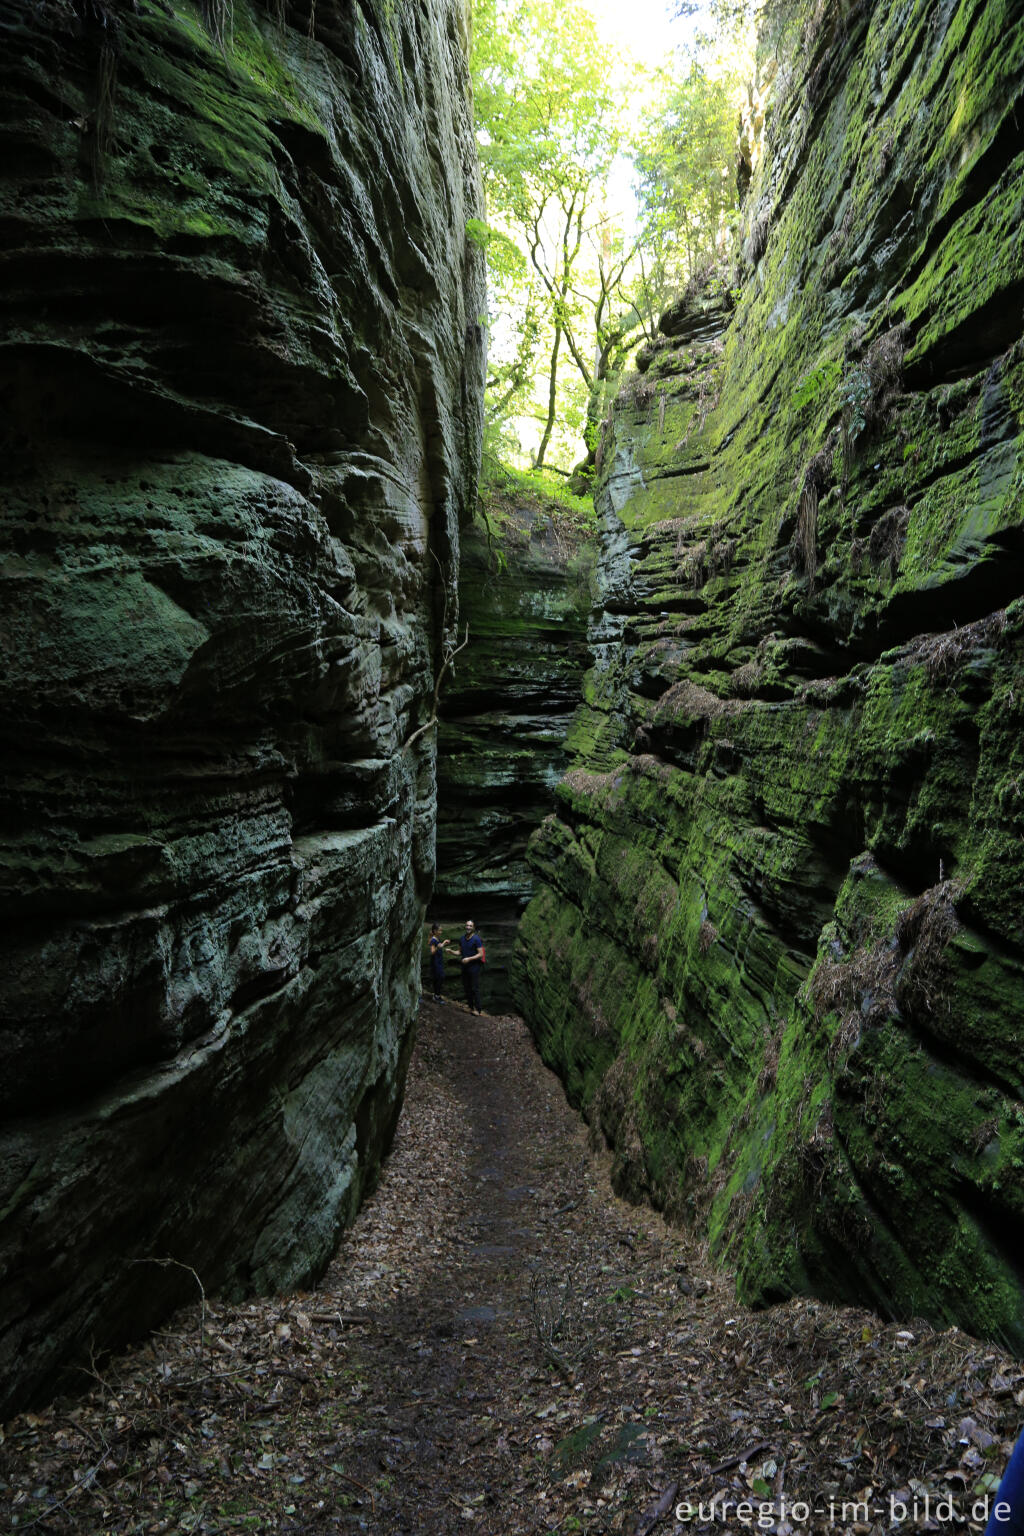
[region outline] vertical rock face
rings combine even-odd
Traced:
[[[516,927],[535,885],[525,857],[528,838],[552,808],[554,787],[568,764],[566,733],[576,706],[587,661],[586,630],[595,550],[582,529],[547,505],[518,496],[502,511],[507,521],[493,540],[477,522],[463,535],[459,593],[460,620],[469,626],[469,643],[444,687],[438,750],[437,881],[430,911],[455,933],[471,917],[486,940],[485,1007],[494,1012],[511,1006],[508,971]],[[449,966],[452,995],[460,996],[457,966]]]
[[[432,877],[435,792],[432,732],[402,747],[429,710],[445,614],[454,619],[459,520],[475,486],[482,367],[481,270],[463,235],[477,199],[462,0],[319,0],[312,16],[289,5],[171,6],[2,0],[3,341],[0,350],[3,507],[2,623],[5,805],[0,851],[4,928],[0,989],[0,1411],[51,1386],[62,1361],[151,1321],[195,1284],[170,1258],[229,1292],[297,1283],[322,1268],[384,1149],[397,1108],[418,970],[419,927]]]
[[[750,185],[742,288],[711,284],[680,302],[620,396],[604,445],[601,489],[603,613],[592,640],[597,660],[574,733],[581,752],[530,855],[541,886],[525,917],[515,985],[544,1052],[614,1146],[619,1187],[708,1228],[714,1250],[737,1265],[741,1295],[756,1302],[806,1290],[953,1322],[1024,1347],[1022,1021],[1024,1010],[1024,600],[1024,216],[1020,122],[1024,23],[1018,4],[854,3],[816,8],[769,119],[767,151]]]

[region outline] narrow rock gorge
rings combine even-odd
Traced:
[[[463,533],[459,587],[460,622],[470,639],[443,691],[438,759],[437,881],[430,911],[454,933],[471,917],[486,941],[485,1006],[494,1013],[512,1005],[508,975],[518,921],[535,887],[526,856],[527,840],[552,808],[555,785],[569,764],[565,735],[577,704],[587,660],[586,633],[595,550],[588,530],[556,504],[511,490],[491,492],[486,524],[478,520]]]
[[[455,628],[459,530],[475,498],[484,356],[482,256],[464,235],[480,204],[466,61],[469,18],[464,0],[318,0],[318,4],[1,0],[3,336],[0,354],[3,503],[3,957],[0,972],[0,1411],[52,1389],[62,1366],[150,1323],[201,1285],[234,1295],[304,1283],[323,1268],[386,1148],[396,1117],[418,988],[420,930],[434,870],[435,769],[433,682]]]
[[[1024,594],[1024,270],[1021,123],[1024,16],[1015,2],[852,1],[808,8],[762,51],[770,105],[745,204],[741,265],[694,281],[619,392],[600,445],[601,600],[590,638],[595,660],[572,732],[574,762],[529,856],[539,887],[522,923],[514,989],[544,1054],[614,1152],[617,1187],[709,1232],[713,1253],[737,1268],[740,1298],[764,1303],[799,1291],[868,1302],[890,1316],[924,1315],[1024,1348],[1024,1106],[1022,1102]]]
[[[765,8],[757,98],[768,111],[746,128],[740,245],[694,278],[622,381],[596,447],[598,539],[512,484],[477,513],[485,343],[482,209],[468,70],[469,0],[34,0],[0,0],[2,292],[0,355],[4,940],[0,962],[0,1414],[51,1394],[74,1367],[206,1289],[230,1300],[310,1283],[375,1179],[398,1116],[420,984],[424,917],[477,921],[488,943],[487,1007],[518,1006],[574,1102],[612,1149],[616,1189],[695,1229],[755,1305],[804,1292],[952,1324],[1024,1351],[1024,515],[1023,8],[1019,0],[780,0]]]

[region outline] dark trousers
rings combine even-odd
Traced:
[[[444,976],[443,968],[431,966],[431,972],[432,992],[435,997],[443,996]]]
[[[480,1010],[480,973],[481,967],[478,961],[462,966],[462,978],[464,991],[467,1004],[475,1010]]]

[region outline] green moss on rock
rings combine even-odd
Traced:
[[[872,1303],[891,1316],[927,1315],[1024,1347],[1024,1278],[1020,1269],[1024,850],[1021,791],[1024,683],[1023,354],[1019,136],[1010,131],[1024,21],[999,0],[977,0],[938,21],[925,0],[905,8],[863,7],[842,44],[822,35],[813,87],[796,66],[791,92],[773,106],[769,152],[750,192],[746,221],[769,231],[756,271],[743,273],[735,311],[713,295],[693,295],[664,318],[665,335],[621,393],[604,438],[599,496],[604,604],[590,632],[595,659],[569,739],[576,757],[529,852],[540,888],[523,921],[516,992],[544,1053],[613,1147],[619,1187],[703,1228],[747,1300],[764,1303],[801,1290]]]

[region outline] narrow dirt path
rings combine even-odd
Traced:
[[[942,1498],[980,1530],[984,1500],[1024,1415],[1024,1372],[1000,1352],[956,1332],[882,1323],[871,1314],[800,1300],[758,1315],[736,1306],[729,1276],[708,1269],[700,1249],[650,1211],[628,1207],[609,1191],[606,1163],[537,1056],[522,1022],[423,1005],[405,1109],[386,1172],[321,1285],[313,1293],[185,1312],[153,1340],[98,1368],[90,1394],[11,1421],[0,1445],[0,1529],[165,1536],[165,1532],[367,1532],[390,1536],[440,1536],[475,1530],[495,1536],[556,1532],[813,1531],[885,1532],[952,1528]],[[692,1500],[694,1517],[677,1521],[675,1508]]]
[[[633,1308],[639,1291],[663,1302],[650,1319],[664,1326],[681,1297],[688,1262],[683,1241],[651,1214],[627,1207],[610,1194],[602,1164],[588,1153],[585,1128],[567,1105],[558,1082],[541,1064],[520,1019],[485,1017],[424,1005],[418,1056],[407,1109],[385,1180],[327,1279],[326,1285],[372,1314],[372,1327],[351,1339],[349,1358],[362,1383],[360,1426],[351,1425],[345,1450],[364,1481],[378,1477],[377,1512],[381,1530],[415,1533],[465,1529],[467,1521],[482,1520],[504,1533],[550,1529],[590,1476],[584,1465],[608,1467],[608,1503],[664,1458],[648,1431],[659,1410],[642,1360],[658,1343],[635,1345]],[[388,1432],[382,1437],[373,1415],[375,1404],[385,1408]]]

